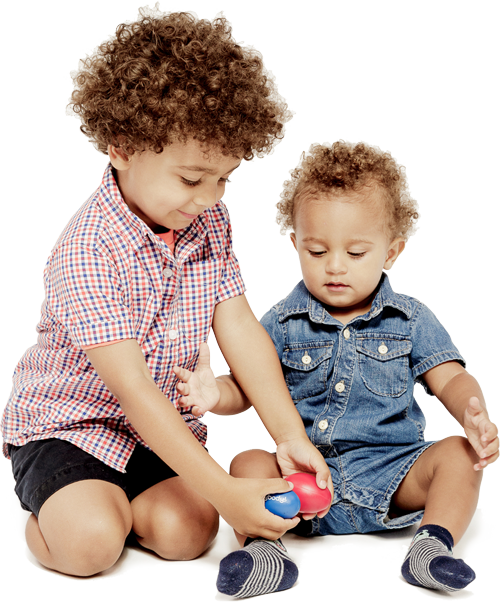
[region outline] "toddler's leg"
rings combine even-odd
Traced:
[[[235,532],[238,541],[243,548],[226,556],[220,563],[220,569],[217,581],[217,588],[222,593],[240,598],[265,594],[288,589],[294,585],[298,577],[298,569],[288,555],[285,548],[280,539],[273,541],[261,539],[253,540]],[[232,462],[230,471],[231,475],[240,478],[281,478],[281,473],[274,455],[261,450],[251,450],[238,455]]]
[[[131,504],[133,516],[133,529],[140,544],[156,553],[163,558],[171,560],[188,560],[196,558],[206,550],[215,538],[218,530],[218,513],[211,504],[197,493],[180,477],[173,477],[154,485],[135,498]]]
[[[461,560],[453,559],[452,548],[461,538],[472,518],[477,504],[482,473],[474,470],[473,466],[478,460],[477,456],[467,440],[461,437],[451,437],[433,445],[419,457],[395,493],[392,501],[394,510],[408,512],[425,509],[421,525],[413,540],[402,567],[403,576],[409,583],[427,588],[454,591],[465,588],[475,577],[474,571]]]
[[[28,520],[26,528],[26,536],[28,547],[40,563],[48,568],[64,573],[76,576],[90,576],[112,567],[122,553],[125,540],[132,524],[132,516],[129,503],[125,494],[121,488],[108,482],[99,480],[84,480],[66,486],[50,496],[40,509],[38,519],[32,514]]]

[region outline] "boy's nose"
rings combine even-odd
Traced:
[[[329,274],[345,274],[347,270],[345,263],[340,256],[331,256],[327,264],[326,269]]]
[[[217,197],[217,186],[213,187],[207,187],[202,190],[197,191],[194,199],[194,203],[199,206],[209,208],[215,205],[219,199]]]

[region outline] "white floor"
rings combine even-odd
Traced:
[[[9,462],[0,460],[2,546],[0,554],[1,587],[3,592],[16,592],[12,599],[21,602],[50,598],[51,602],[98,602],[106,600],[139,600],[179,601],[232,600],[216,591],[215,583],[220,559],[237,547],[230,527],[222,520],[219,534],[213,546],[199,559],[189,562],[168,562],[138,548],[127,548],[114,568],[96,577],[83,579],[69,577],[44,569],[28,551],[24,538],[24,527],[28,514],[21,509],[12,490],[13,484]],[[294,536],[285,536],[284,542],[300,570],[299,582],[290,590],[270,596],[253,598],[287,602],[303,600],[331,601],[347,599],[351,601],[379,599],[414,601],[450,595],[409,586],[400,575],[400,566],[415,527],[397,532],[369,535],[333,536],[307,540]],[[475,569],[478,578],[464,591],[452,595],[457,600],[475,599],[494,601],[498,592],[498,544],[500,530],[496,521],[498,485],[498,471],[493,466],[486,475],[478,510],[466,535],[455,550],[457,557],[461,557]]]

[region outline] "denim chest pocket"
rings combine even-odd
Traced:
[[[286,383],[293,401],[297,401],[320,394],[326,391],[327,387],[328,370],[329,362],[333,352],[333,343],[329,341],[324,344],[313,343],[304,343],[292,345],[285,348],[281,360]]]
[[[412,347],[412,342],[402,336],[381,334],[376,336],[366,336],[355,341],[360,375],[367,389],[380,396],[398,397],[407,391],[409,372],[409,357]]]

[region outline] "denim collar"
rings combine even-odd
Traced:
[[[308,313],[311,321],[323,324],[340,324],[340,322],[332,317],[328,312],[323,304],[310,294],[302,279],[284,300],[282,305],[279,310],[279,320],[281,323],[293,315]],[[390,306],[402,312],[407,318],[411,318],[412,312],[410,304],[406,298],[394,292],[390,284],[387,274],[383,273],[378,286],[378,290],[369,312],[352,320],[369,320],[380,314],[385,307]]]

